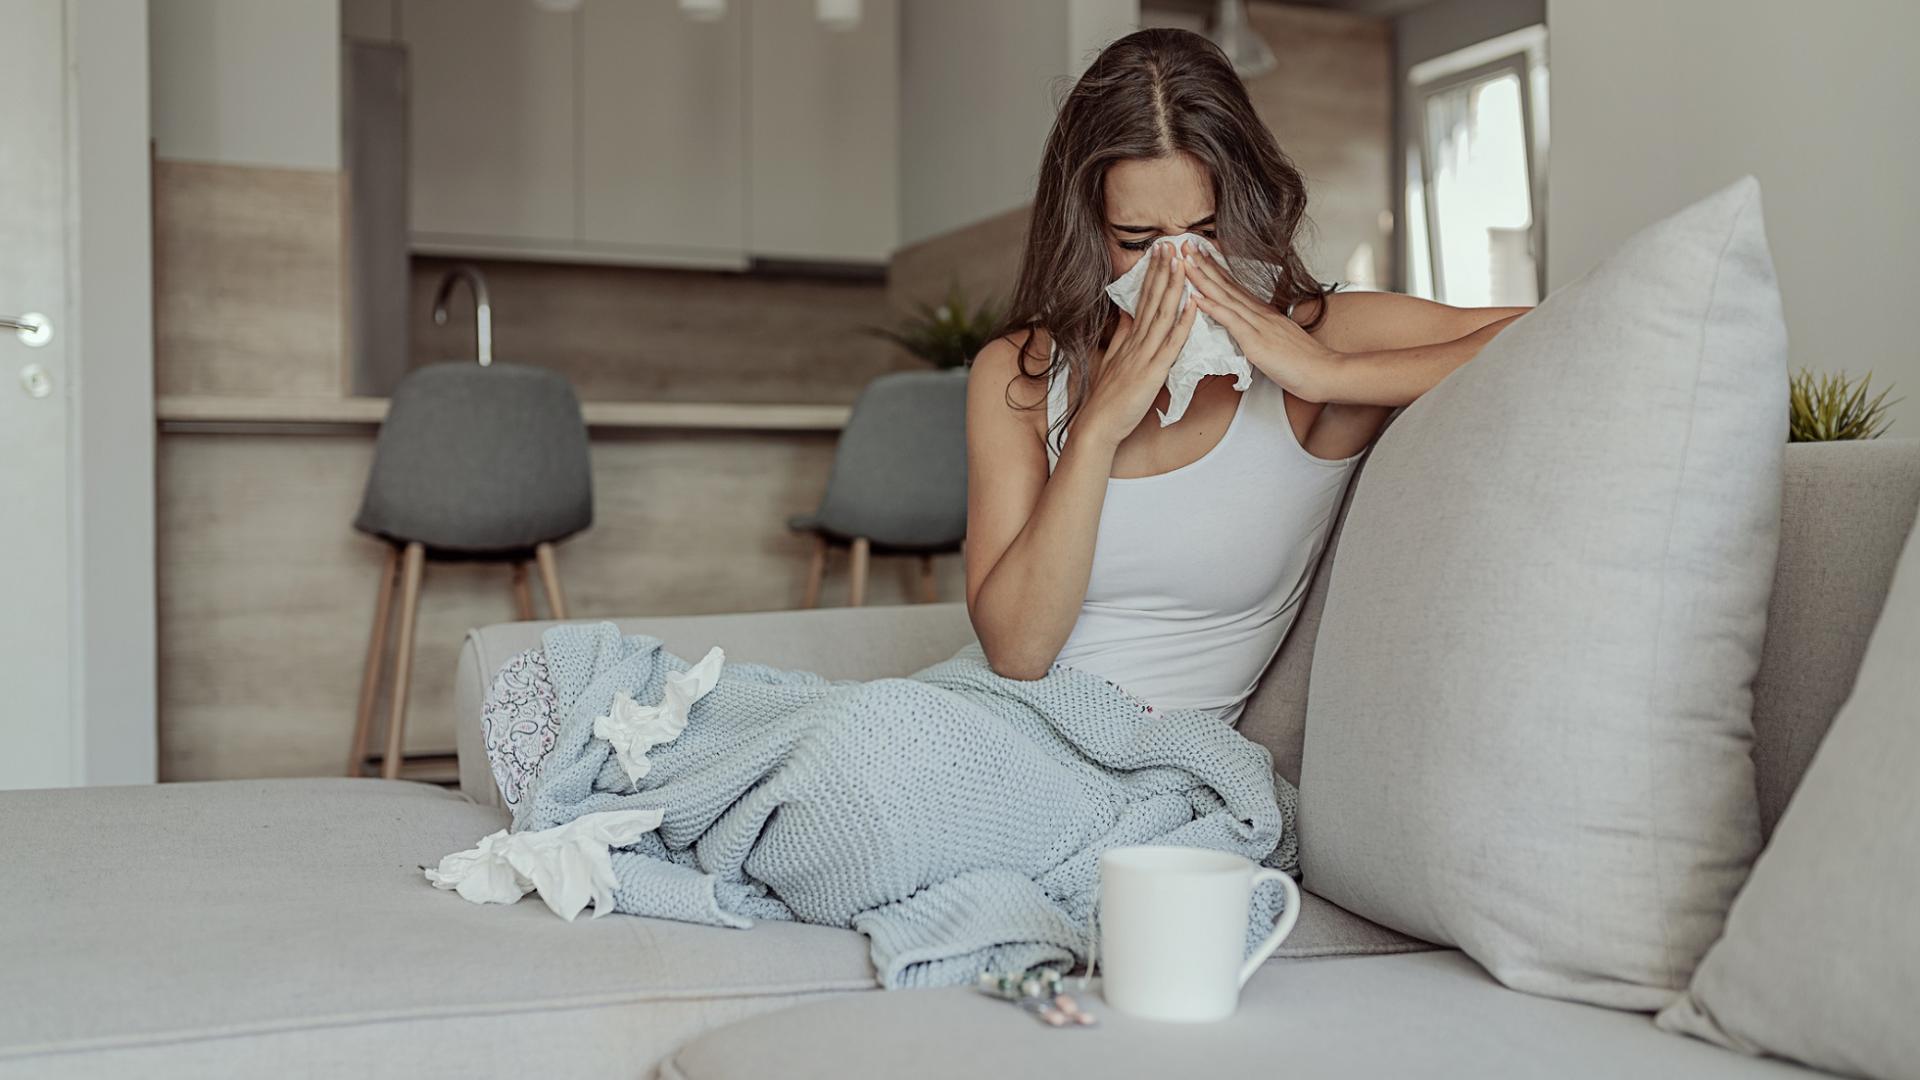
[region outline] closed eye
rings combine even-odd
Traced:
[[[1119,241],[1119,246],[1126,250],[1137,251],[1144,251],[1163,234],[1156,233],[1137,241]],[[1217,240],[1216,230],[1212,228],[1189,229],[1210,240]]]

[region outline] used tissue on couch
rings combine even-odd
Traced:
[[[569,922],[591,901],[596,919],[613,910],[616,883],[609,850],[630,845],[640,836],[659,827],[665,812],[652,808],[589,813],[545,830],[516,833],[503,829],[484,837],[475,848],[445,856],[436,868],[428,868],[424,875],[437,888],[454,891],[473,903],[513,903],[535,889],[550,909]]]

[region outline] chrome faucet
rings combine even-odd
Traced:
[[[436,325],[446,326],[448,316],[447,303],[455,286],[463,279],[468,283],[474,296],[476,324],[477,358],[481,367],[490,365],[492,357],[491,306],[485,280],[479,269],[469,264],[461,264],[448,271],[440,282],[434,302],[433,319]]]

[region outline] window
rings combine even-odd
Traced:
[[[1544,294],[1544,185],[1547,138],[1546,111],[1545,27],[1536,25],[1415,66],[1409,75],[1412,144],[1407,147],[1406,213],[1408,248],[1408,292],[1458,306],[1530,305]]]

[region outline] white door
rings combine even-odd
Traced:
[[[0,318],[45,326],[37,332],[0,327],[0,569],[0,789],[70,785],[81,781],[77,721],[72,710],[68,477],[71,386],[67,364],[66,131],[64,12],[61,0],[0,0],[0,41],[6,42],[0,68]]]

